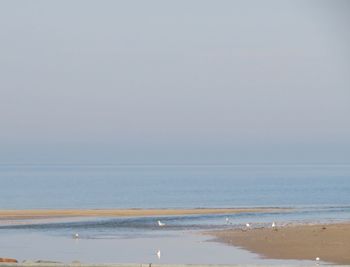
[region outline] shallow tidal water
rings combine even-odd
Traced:
[[[69,236],[61,236],[39,233],[35,233],[1,234],[0,245],[1,253],[8,256],[16,258],[21,261],[26,260],[44,260],[57,261],[67,263],[78,260],[83,263],[140,263],[203,264],[271,264],[275,265],[282,264],[299,264],[303,263],[308,264],[315,263],[312,261],[274,260],[261,258],[257,255],[241,249],[210,241],[212,237],[189,232],[162,234],[156,233],[139,237],[112,236],[101,238],[90,238],[86,236],[82,236],[78,239],[74,239]],[[156,253],[159,249],[162,255],[158,259]]]

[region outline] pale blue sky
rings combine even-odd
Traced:
[[[319,162],[350,162],[350,1],[280,1],[193,1],[11,1],[0,1],[0,163],[186,163]]]

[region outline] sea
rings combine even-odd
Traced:
[[[274,220],[279,227],[291,224],[303,224],[330,223],[350,221],[350,164],[247,164],[225,165],[135,165],[0,165],[0,209],[107,209],[140,208],[144,209],[220,208],[286,208],[276,212],[267,211],[262,213],[252,212],[233,214],[107,218],[65,218],[34,220],[0,220],[0,257],[13,257],[20,260],[50,260],[68,263],[74,261],[89,263],[167,263],[210,264],[293,264],[300,265],[301,261],[267,259],[248,251],[216,242],[203,232],[215,229],[242,228],[249,222],[253,227],[269,227]],[[158,227],[157,220],[164,222],[164,227]],[[314,263],[312,259],[302,263]],[[72,238],[78,232],[79,238]]]

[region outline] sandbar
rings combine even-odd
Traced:
[[[314,260],[319,257],[321,261],[338,264],[350,264],[350,223],[343,223],[339,224],[315,225],[297,225],[282,227],[277,227],[277,229],[267,228],[252,229],[248,230],[244,229],[233,229],[207,232],[206,234],[210,234],[216,237],[215,241],[223,242],[227,244],[232,245],[260,254],[263,258],[279,259]]]
[[[194,209],[42,209],[20,210],[0,210],[0,220],[32,219],[67,217],[127,217],[150,216],[160,216],[183,215],[217,214],[235,214],[239,213],[276,212],[280,212],[288,209],[274,208],[198,208]]]

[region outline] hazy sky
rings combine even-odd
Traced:
[[[16,1],[0,1],[0,163],[190,163],[319,162],[350,162],[350,1],[280,1],[206,1],[202,0],[146,1]]]

